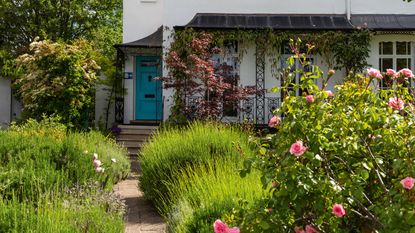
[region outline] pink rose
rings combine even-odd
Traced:
[[[302,140],[298,141],[291,145],[289,152],[293,155],[298,157],[299,156],[303,155],[304,153],[307,149],[303,144]]]
[[[214,223],[214,233],[228,233],[229,229],[227,225],[220,220],[216,220]]]
[[[294,229],[295,233],[304,233],[306,232],[299,227],[298,226],[294,227]]]
[[[103,163],[99,160],[95,159],[93,162],[93,165],[96,167],[100,167],[102,164]]]
[[[406,68],[401,70],[400,69],[399,74],[400,74],[406,78],[412,78],[414,76],[411,70]]]
[[[396,78],[397,77],[399,73],[392,69],[387,69],[386,72],[386,74],[394,78]]]
[[[97,173],[103,173],[104,172],[104,168],[100,167],[96,167],[95,170]]]
[[[389,106],[394,109],[398,110],[402,110],[403,109],[405,104],[403,100],[401,98],[391,97],[393,98],[389,98]]]
[[[332,213],[338,217],[342,217],[346,215],[346,212],[344,208],[341,204],[334,204],[333,208],[332,209]]]
[[[319,233],[315,228],[310,225],[306,225],[306,233]]]
[[[240,233],[240,229],[238,227],[234,227],[229,229],[229,227],[224,223],[220,220],[219,219],[215,221],[213,227],[214,225],[214,233]]]
[[[240,229],[236,227],[232,227],[234,228],[229,229],[228,233],[240,233]]]
[[[281,123],[281,118],[277,116],[273,116],[269,121],[268,126],[271,128],[273,128],[277,126]]]
[[[413,188],[415,181],[415,179],[411,177],[406,177],[406,178],[400,181],[400,182],[404,188],[409,190]]]
[[[328,97],[333,97],[333,94],[331,90],[326,90],[328,91],[324,91],[327,93]]]
[[[375,78],[382,79],[383,77],[380,72],[379,70],[372,68],[368,69],[367,68],[367,72],[370,77]]]
[[[314,98],[313,95],[308,95],[305,97],[307,102],[309,103],[313,103],[314,102]]]

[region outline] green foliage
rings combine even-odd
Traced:
[[[140,185],[147,198],[155,202],[158,207],[162,207],[162,201],[166,202],[170,197],[167,192],[167,183],[176,181],[175,174],[186,167],[203,165],[212,159],[229,158],[237,161],[241,157],[241,153],[252,154],[251,150],[248,145],[248,136],[236,129],[213,123],[208,123],[204,124],[195,122],[185,128],[177,129],[172,128],[160,131],[141,149],[141,165],[143,174],[140,178]]]
[[[14,125],[7,131],[0,131],[0,232],[121,232],[123,228],[123,219],[124,205],[109,192],[113,184],[126,176],[129,170],[129,162],[125,155],[126,151],[121,148],[113,141],[104,137],[99,132],[79,133],[66,132],[66,127],[52,119],[44,118],[40,123],[30,119],[24,125]],[[97,173],[92,163],[93,153],[97,154],[105,169],[104,173]]]
[[[29,123],[20,127],[15,125],[10,131],[0,131],[0,194],[3,198],[13,196],[21,200],[26,199],[36,199],[45,192],[66,186],[70,186],[74,184],[84,184],[92,180],[99,181],[104,187],[111,188],[113,183],[118,181],[127,175],[129,164],[128,160],[125,156],[125,151],[120,148],[114,141],[107,139],[97,132],[83,133],[69,133],[65,134],[65,127],[57,124],[52,128],[50,124],[42,128],[30,121]],[[97,153],[105,168],[105,172],[100,174],[96,173],[92,164],[92,153]],[[111,161],[112,158],[116,159],[116,164]]]
[[[177,171],[173,174],[176,178],[174,181],[168,183],[168,195],[172,198],[164,203],[163,213],[166,216],[167,222],[171,232],[181,233],[188,232],[212,232],[212,225],[215,220],[228,218],[232,219],[232,214],[228,215],[232,210],[238,206],[240,202],[252,202],[262,197],[264,192],[260,192],[261,188],[260,176],[258,172],[254,172],[243,179],[238,174],[237,168],[241,165],[242,160],[238,162],[224,158],[209,161],[205,165],[192,167],[186,167],[185,169]],[[227,223],[233,226],[232,220]]]
[[[12,54],[12,57],[25,53],[28,46],[37,36],[43,40],[48,39],[55,41],[62,40],[66,42],[81,38],[90,40],[95,38],[95,34],[103,28],[116,28],[121,22],[122,0],[40,0],[36,1],[28,0],[20,0],[16,1],[4,0],[0,0],[0,28],[2,32],[0,36],[1,48]]]
[[[15,199],[9,200],[0,199],[0,232],[26,232],[53,233],[57,232],[74,233],[92,232],[96,233],[103,232],[119,233],[124,231],[124,224],[123,219],[124,207],[123,203],[108,192],[90,187],[86,187],[67,190],[62,193],[47,194],[46,196],[34,203],[28,202],[21,202]]]
[[[17,65],[21,72],[20,76],[14,82],[23,105],[26,117],[31,118],[39,118],[42,114],[51,115],[59,115],[65,124],[72,125],[78,128],[82,127],[84,121],[88,121],[88,111],[92,111],[95,90],[93,88],[97,79],[96,73],[100,68],[94,60],[95,54],[92,47],[87,41],[79,40],[70,45],[59,43],[54,43],[47,41],[33,42],[30,46],[30,54],[21,55],[17,60]]]
[[[244,163],[246,172],[254,168],[260,169],[262,176],[261,180],[265,188],[272,184],[268,198],[254,203],[255,208],[241,208],[238,212],[238,222],[245,232],[292,232],[295,226],[303,227],[310,224],[321,232],[415,232],[413,219],[414,199],[414,190],[405,190],[399,182],[406,177],[414,177],[415,128],[413,127],[415,116],[413,104],[414,99],[407,89],[408,81],[401,76],[396,78],[389,90],[381,91],[374,87],[379,85],[378,81],[364,76],[358,76],[357,82],[350,82],[337,86],[334,97],[330,97],[325,90],[320,88],[315,84],[315,80],[322,78],[324,84],[328,77],[323,77],[317,66],[313,72],[295,71],[301,73],[301,83],[294,85],[294,89],[305,90],[314,97],[314,102],[309,103],[304,96],[296,96],[290,90],[289,83],[280,89],[287,94],[280,109],[274,114],[283,114],[284,118],[276,133],[258,142],[258,155]],[[305,153],[299,156],[295,156],[289,152],[292,145],[301,140],[307,148]],[[396,110],[387,105],[390,97],[400,97],[405,103],[404,110]],[[339,218],[332,213],[332,208],[335,203],[342,204],[346,210],[346,216]],[[273,208],[273,213],[264,213],[262,209]],[[295,54],[305,63],[305,54]],[[288,63],[294,62],[292,57]],[[292,73],[287,72],[289,78]]]

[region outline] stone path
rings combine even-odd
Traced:
[[[166,232],[166,226],[162,218],[156,211],[152,203],[144,199],[144,193],[138,190],[138,178],[141,174],[139,163],[137,160],[137,156],[131,156],[131,173],[127,179],[117,184],[114,188],[115,193],[119,194],[120,196],[125,202],[127,206],[127,212],[125,222],[125,233],[162,233]]]

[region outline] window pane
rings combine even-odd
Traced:
[[[397,70],[403,69],[404,68],[408,68],[410,63],[409,62],[410,59],[404,58],[398,58],[397,61]]]
[[[381,53],[379,54],[384,55],[392,55],[393,53],[393,42],[381,42],[380,45],[381,51],[380,51]]]
[[[393,69],[393,58],[380,58],[379,60],[380,64],[379,65],[380,69],[382,72],[386,72],[386,69]]]
[[[399,55],[410,55],[410,43],[408,42],[397,42],[396,45],[396,54]]]

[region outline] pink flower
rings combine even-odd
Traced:
[[[314,98],[313,95],[308,95],[305,97],[307,102],[309,103],[313,103],[314,102]]]
[[[294,229],[295,233],[304,233],[306,232],[299,227],[298,226],[294,227]]]
[[[229,229],[227,225],[220,220],[216,220],[214,223],[214,232],[217,233],[228,233]]]
[[[400,69],[399,74],[400,74],[404,76],[406,78],[412,78],[414,76],[411,70],[406,68],[405,68],[401,70]]]
[[[372,68],[368,69],[367,68],[367,72],[370,77],[375,78],[382,79],[383,77],[380,72],[379,70]]]
[[[281,123],[281,118],[277,116],[273,116],[269,121],[268,126],[272,128],[276,127],[277,126]]]
[[[328,75],[331,76],[333,76],[335,74],[335,70],[331,69],[328,71]]]
[[[391,97],[393,98],[389,98],[389,106],[394,109],[398,110],[402,110],[403,109],[405,104],[403,100],[401,98]]]
[[[387,69],[386,72],[386,74],[394,78],[396,78],[397,77],[399,73],[392,69]]]
[[[346,212],[344,208],[341,204],[334,204],[333,208],[332,209],[332,213],[338,217],[342,217],[346,215]]]
[[[93,164],[96,168],[101,166],[102,164],[103,163],[99,160],[95,159],[93,162]]]
[[[236,227],[230,228],[224,223],[220,220],[219,219],[215,221],[213,227],[214,225],[214,233],[240,233],[240,229]]]
[[[240,229],[236,227],[232,227],[234,228],[229,229],[228,233],[240,233]]]
[[[328,96],[329,97],[333,97],[333,95],[332,91],[328,90],[324,92],[326,92]]]
[[[95,170],[97,173],[103,173],[104,172],[104,168],[100,167],[96,167]]]
[[[298,157],[299,156],[303,155],[304,153],[307,149],[303,144],[302,140],[298,141],[291,145],[289,152],[293,155]]]
[[[310,225],[306,225],[306,233],[319,233],[315,228]]]
[[[400,181],[400,182],[404,188],[409,190],[413,188],[415,181],[415,179],[411,177],[406,177],[406,178]]]

